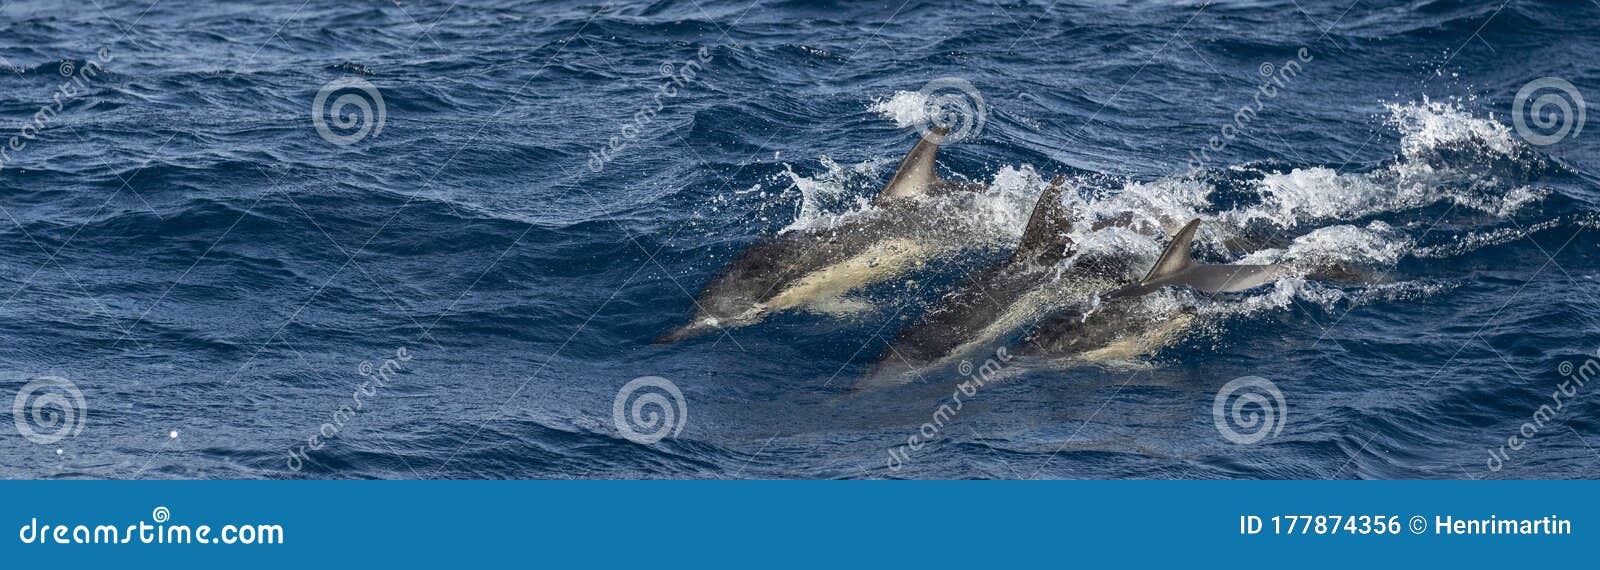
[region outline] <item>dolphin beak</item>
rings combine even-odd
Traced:
[[[651,343],[657,345],[674,343],[701,335],[708,331],[710,328],[695,322],[674,329],[662,335]]]

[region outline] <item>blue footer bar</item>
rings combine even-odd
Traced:
[[[518,567],[772,567],[949,564],[1075,566],[1093,562],[1232,567],[1251,559],[1294,567],[1344,566],[1354,559],[1378,563],[1425,560],[1434,566],[1455,561],[1472,565],[1578,562],[1590,567],[1600,506],[1595,482],[1329,481],[780,482],[776,481],[366,481],[5,481],[0,556],[7,568],[89,567],[94,565],[272,567],[293,563],[363,567],[515,562]]]

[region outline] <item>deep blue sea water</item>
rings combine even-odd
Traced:
[[[1372,478],[1591,478],[1600,458],[1600,415],[1583,387],[1491,471],[1489,458],[1560,389],[1563,361],[1580,367],[1600,346],[1600,124],[1570,129],[1550,145],[1531,145],[1516,119],[1579,127],[1578,107],[1518,105],[1517,91],[1543,77],[1567,81],[1600,123],[1600,7],[1592,2],[1255,2],[1157,5],[1091,2],[835,2],[683,0],[631,3],[286,0],[244,3],[0,1],[0,143],[21,135],[0,163],[0,403],[40,376],[65,377],[83,396],[75,417],[21,415],[19,435],[0,436],[0,476],[15,478]],[[1235,259],[1217,236],[1250,228],[1282,239],[1256,260],[1340,260],[1368,277],[1343,283],[1287,279],[1258,291],[1211,300],[1173,291],[1160,298],[1208,316],[1207,324],[1150,356],[1098,366],[1022,366],[973,397],[897,470],[886,460],[948,400],[960,376],[948,370],[901,389],[851,392],[891,339],[970,270],[1008,254],[1045,179],[1067,173],[1077,210],[1210,219],[1204,256]],[[961,257],[913,276],[921,285],[867,290],[868,309],[843,317],[799,311],[680,344],[650,344],[689,315],[692,295],[739,251],[775,235],[858,214],[918,135],[923,86],[947,77],[963,81],[984,123],[940,155],[944,175],[992,185],[951,209],[975,235]],[[650,445],[621,437],[612,412],[619,388],[639,376],[667,378],[684,396],[677,434]],[[1239,376],[1265,377],[1283,392],[1278,431],[1251,445],[1222,438],[1212,412],[1219,389]],[[321,135],[312,105],[325,85],[360,80],[382,96],[367,125]],[[294,470],[287,459],[362,389],[362,362],[379,366],[402,346],[410,358]],[[1278,67],[1298,57],[1303,65],[1199,171],[1191,163]],[[1153,256],[1157,242],[1104,233],[1105,246]],[[674,87],[648,122],[635,117],[667,83]],[[42,444],[20,434],[63,426],[63,438]]]

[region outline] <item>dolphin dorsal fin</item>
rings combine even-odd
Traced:
[[[1013,263],[1025,261],[1043,265],[1050,265],[1062,260],[1073,247],[1073,243],[1068,235],[1071,229],[1071,216],[1061,201],[1065,177],[1058,175],[1041,194],[1030,216],[1021,241],[1012,258]]]
[[[1182,272],[1192,266],[1191,247],[1193,238],[1201,219],[1194,218],[1175,234],[1150,271],[1139,283],[1145,284],[1171,277]]]
[[[943,184],[936,173],[935,160],[940,145],[950,129],[941,126],[932,128],[911,150],[901,162],[892,178],[873,202],[880,204],[890,200],[908,197],[926,195],[937,186]]]
[[[1106,300],[1144,295],[1168,286],[1186,286],[1207,293],[1239,292],[1272,282],[1290,269],[1282,264],[1250,265],[1216,264],[1212,265],[1194,263],[1191,256],[1192,240],[1201,220],[1193,219],[1177,232],[1148,274],[1137,282],[1107,293],[1101,299]]]

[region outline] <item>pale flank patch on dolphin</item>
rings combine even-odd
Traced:
[[[951,349],[948,353],[936,360],[922,366],[923,368],[936,369],[956,363],[964,356],[978,353],[993,346],[1010,334],[1024,328],[1042,315],[1050,314],[1070,304],[1061,291],[1051,287],[1039,287],[1031,290],[1008,306],[991,322],[980,329],[968,339]]]
[[[869,285],[885,281],[922,265],[935,254],[938,248],[903,238],[878,242],[856,256],[806,274],[763,304],[766,311],[779,311],[803,307],[825,313],[846,314],[871,307],[861,302],[844,299],[848,292]]]
[[[843,296],[834,296],[813,301],[805,306],[806,310],[819,314],[842,319],[861,315],[873,310],[877,307],[869,300],[857,297]]]
[[[775,312],[803,308],[831,315],[847,315],[871,308],[865,302],[847,297],[851,291],[895,279],[934,258],[959,248],[960,244],[939,244],[936,228],[925,227],[934,222],[917,204],[917,198],[958,190],[979,190],[983,186],[956,184],[941,180],[936,173],[936,156],[948,129],[937,127],[930,130],[903,159],[893,176],[873,202],[879,210],[877,217],[862,219],[855,225],[791,233],[751,248],[727,265],[697,296],[695,313],[688,323],[658,338],[656,343],[675,342],[717,330],[757,323]]]
[[[1182,336],[1194,323],[1195,316],[1191,314],[1180,314],[1146,331],[1142,331],[1110,343],[1100,348],[1089,350],[1073,356],[1074,360],[1096,363],[1124,363],[1139,357],[1155,354]]]

